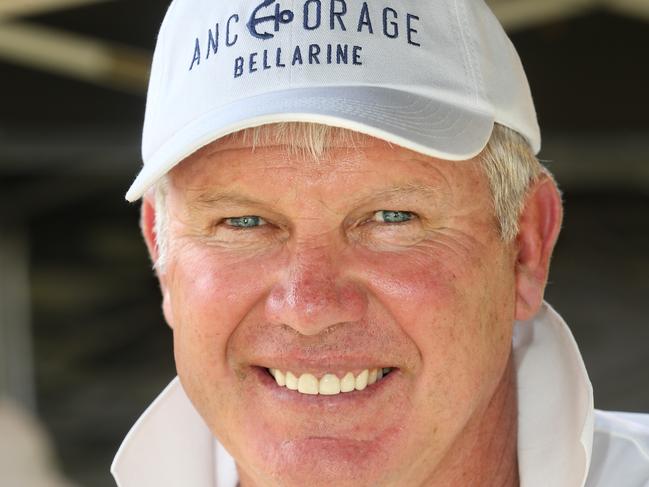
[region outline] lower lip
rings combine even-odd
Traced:
[[[373,384],[367,386],[364,390],[345,393],[341,393],[334,395],[313,395],[301,393],[283,386],[278,386],[274,378],[269,374],[268,369],[260,367],[253,367],[254,372],[266,393],[271,395],[275,399],[287,404],[294,404],[302,407],[311,408],[320,408],[330,409],[333,407],[343,407],[347,405],[352,405],[356,407],[362,406],[364,403],[375,400],[386,394],[386,392],[396,384],[399,373],[398,369],[393,369],[389,374]]]

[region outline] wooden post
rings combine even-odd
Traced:
[[[9,396],[20,403],[29,410],[35,411],[36,405],[30,303],[29,266],[29,242],[25,226],[19,223],[8,223],[0,220],[0,395]]]

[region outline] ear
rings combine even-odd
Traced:
[[[563,214],[561,198],[554,180],[548,175],[544,175],[529,189],[524,209],[519,218],[519,232],[517,240],[516,287],[517,292],[516,305],[516,320],[527,320],[531,318],[537,313],[541,306],[549,272],[550,259],[560,231]]]
[[[155,231],[155,226],[156,218],[154,202],[150,196],[145,196],[142,201],[140,220],[140,227],[152,262],[157,262],[158,256],[157,237]]]
[[[143,198],[141,209],[140,224],[142,233],[152,262],[156,262],[159,256],[158,252],[157,237],[155,229],[156,217],[155,203],[152,197],[148,195]],[[159,281],[163,299],[162,304],[163,313],[166,321],[171,328],[173,328],[172,316],[173,316],[169,289],[167,285],[167,275],[156,269],[156,273]]]

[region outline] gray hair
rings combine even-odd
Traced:
[[[536,157],[525,139],[515,131],[497,123],[486,147],[478,157],[489,183],[494,214],[498,223],[500,235],[504,242],[511,242],[518,235],[518,221],[525,202],[525,197],[530,186],[544,174],[551,177],[550,173],[542,165]],[[253,148],[275,142],[281,142],[291,154],[299,153],[311,156],[316,159],[330,146],[341,143],[353,146],[358,134],[348,130],[312,123],[294,122],[296,123],[283,123],[246,129],[237,134]],[[166,205],[166,198],[169,183],[167,175],[159,180],[151,191],[155,202],[156,217],[155,228],[158,256],[154,266],[158,272],[163,272],[169,255],[169,217]]]

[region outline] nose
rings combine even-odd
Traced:
[[[266,317],[271,323],[285,325],[305,336],[314,336],[335,325],[359,321],[367,311],[367,297],[360,286],[349,277],[345,275],[341,265],[335,265],[336,260],[323,249],[296,252],[292,256],[280,279],[274,284],[267,298],[265,306]]]

